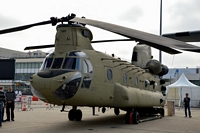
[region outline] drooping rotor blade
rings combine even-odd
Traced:
[[[68,16],[60,18],[52,17],[51,16],[50,20],[45,21],[31,24],[27,25],[20,26],[12,28],[1,30],[0,29],[0,34],[4,34],[14,32],[23,30],[36,26],[44,25],[48,24],[52,24],[52,26],[54,26],[59,22],[68,22],[68,21],[76,16],[75,14],[69,14]]]
[[[51,45],[46,45],[32,46],[27,47],[23,50],[28,50],[37,49],[48,48],[55,47],[55,45],[53,44]]]
[[[71,15],[69,14],[68,16],[60,18],[52,17],[51,16],[50,20],[45,21],[31,24],[20,26],[12,28],[1,30],[0,29],[0,34],[4,34],[13,32],[20,31],[36,26],[44,25],[48,24],[52,24],[52,26],[54,26],[59,22],[67,22],[71,19],[75,17],[75,14],[71,14]]]
[[[50,24],[51,22],[51,20],[47,21],[45,21],[37,23],[27,25],[16,27],[3,30],[0,30],[0,34],[4,34],[18,31],[21,31],[32,27],[41,25]]]
[[[135,41],[132,39],[116,39],[112,40],[103,40],[93,41],[90,43],[99,43],[106,42],[110,42],[123,41]]]
[[[200,42],[200,31],[199,30],[197,31],[190,31],[182,32],[172,33],[164,34],[161,36],[163,36],[174,39],[186,42]]]
[[[143,43],[171,54],[175,54],[182,53],[179,51],[175,49],[177,49],[181,50],[188,49],[190,52],[190,49],[199,49],[200,51],[200,47],[199,47],[180,41],[156,35],[140,31],[125,27],[117,25],[99,21],[88,19],[75,17],[69,21],[76,22],[86,24],[103,29],[120,35],[133,39],[138,42]]]

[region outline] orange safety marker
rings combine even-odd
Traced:
[[[26,102],[23,102],[23,106],[22,111],[26,111],[27,110],[26,106]]]

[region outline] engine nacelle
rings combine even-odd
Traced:
[[[162,69],[160,73],[157,75],[162,76],[168,73],[169,70],[167,66],[162,64],[161,65],[161,69]]]
[[[156,60],[152,60],[148,61],[145,68],[147,69],[153,74],[157,75],[162,72],[162,70],[160,62]]]
[[[148,62],[147,63],[145,68],[147,69],[153,74],[160,76],[162,76],[168,73],[169,70],[167,66],[162,64],[160,64],[160,62],[156,60],[151,60]]]

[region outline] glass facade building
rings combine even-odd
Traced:
[[[31,94],[30,89],[30,83],[29,81],[31,76],[39,71],[40,68],[46,55],[46,53],[39,51],[35,52],[30,52],[23,54],[14,54],[9,58],[14,58],[15,60],[15,71],[14,80],[0,80],[0,86],[4,86],[4,87],[6,91],[9,85],[10,87],[10,84],[13,88],[13,90],[21,91],[23,95],[24,94]]]

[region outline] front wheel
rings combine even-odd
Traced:
[[[82,112],[79,108],[77,111],[76,109],[75,116],[75,120],[77,121],[81,121],[82,117]]]
[[[74,121],[75,119],[75,111],[77,110],[71,109],[68,114],[68,118],[70,121]]]

